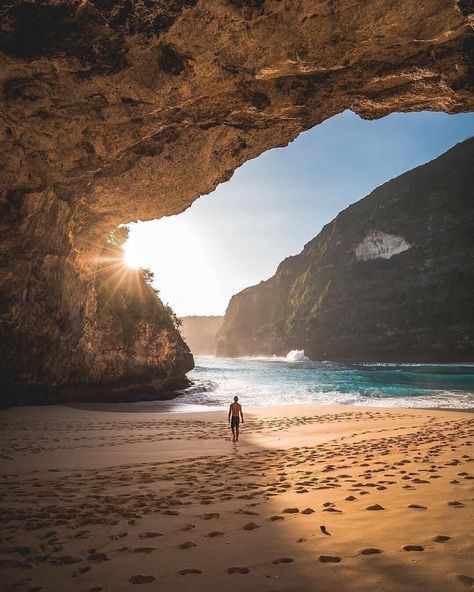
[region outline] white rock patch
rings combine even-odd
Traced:
[[[393,256],[401,253],[411,248],[413,245],[409,243],[401,236],[389,234],[377,230],[373,230],[368,232],[364,240],[355,247],[355,253],[358,260],[368,260],[380,258],[385,259],[389,259]]]

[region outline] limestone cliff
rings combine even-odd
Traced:
[[[181,334],[188,345],[191,351],[195,355],[208,355],[215,356],[217,347],[216,336],[223,323],[224,316],[186,316],[181,318]]]
[[[433,110],[455,112],[473,110],[472,75],[473,50],[472,3],[464,0],[419,0],[357,2],[342,0],[5,0],[0,9],[0,165],[0,383],[16,397],[25,392],[53,391],[59,394],[79,383],[92,390],[106,380],[136,381],[143,369],[143,384],[149,384],[150,365],[133,349],[122,355],[100,329],[96,293],[97,257],[110,231],[121,223],[178,213],[231,176],[236,167],[271,147],[285,145],[302,131],[347,108],[371,119],[394,111]],[[155,355],[157,376],[180,375],[192,366],[188,352],[177,333],[171,330],[159,340],[162,353]]]
[[[423,362],[449,362],[474,361],[474,146],[474,138],[457,145],[435,160],[406,173],[374,190],[370,195],[344,210],[311,241],[299,255],[284,260],[273,277],[236,295],[231,299],[218,340],[218,354],[228,356],[285,354],[292,349],[303,349],[311,359],[351,362],[378,361]]]
[[[6,385],[9,389],[2,400],[3,404],[71,400],[124,401],[169,398],[172,389],[187,385],[184,374],[193,367],[192,355],[177,331],[175,314],[161,302],[153,288],[146,283],[141,271],[133,270],[124,265],[122,248],[108,242],[103,248],[90,249],[84,262],[64,260],[60,257],[62,245],[57,244],[58,254],[47,252],[40,267],[28,269],[28,283],[23,288],[20,284],[22,277],[11,276],[11,291],[2,293],[5,302],[10,295],[15,296],[14,288],[23,289],[20,303],[11,299],[12,318],[11,332],[2,331],[2,374],[11,380]],[[35,199],[35,219],[40,228],[44,222],[43,217],[64,216],[64,212],[52,211],[48,203],[36,195],[29,195],[28,200]],[[39,250],[44,246],[37,231],[30,249]]]

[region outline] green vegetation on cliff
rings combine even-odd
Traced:
[[[99,323],[108,324],[121,335],[127,349],[132,349],[144,329],[148,328],[154,331],[167,330],[173,332],[179,328],[181,322],[169,305],[163,303],[159,297],[159,291],[153,287],[154,275],[149,269],[144,268],[136,270],[125,266],[123,246],[128,238],[128,227],[118,227],[111,235],[99,259],[104,262],[98,268],[96,287],[97,297],[97,315]]]

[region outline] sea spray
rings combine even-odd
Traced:
[[[304,350],[292,350],[287,353],[285,360],[289,362],[293,362],[310,361],[308,357],[305,355]]]

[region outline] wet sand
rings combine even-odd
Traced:
[[[462,591],[474,586],[472,525],[473,521],[473,416],[467,412],[327,406],[283,407],[247,410],[239,444],[232,444],[225,411],[153,413],[150,407],[91,406],[86,408],[58,407],[18,408],[0,412],[1,525],[0,540],[0,590],[11,591],[97,592],[130,590],[195,591],[331,591]]]

